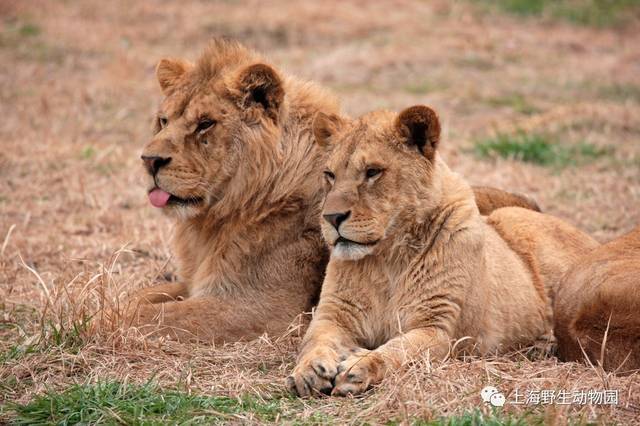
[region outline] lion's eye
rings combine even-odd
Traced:
[[[324,175],[326,180],[328,183],[333,184],[334,180],[335,180],[335,176],[333,172],[326,170],[328,171],[324,171]]]
[[[198,124],[196,128],[195,132],[201,134],[203,133],[215,125],[217,123],[213,120],[209,119],[202,119]]]
[[[165,117],[160,117],[158,118],[158,122],[159,124],[161,129],[163,129],[167,126],[168,122],[168,119]]]
[[[378,168],[367,168],[366,172],[365,172],[367,179],[370,179],[375,177],[381,174],[382,172],[382,170]]]

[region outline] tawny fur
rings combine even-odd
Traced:
[[[318,392],[336,395],[356,394],[381,381],[388,369],[395,369],[428,351],[432,359],[441,359],[449,354],[452,342],[469,337],[457,346],[484,354],[530,345],[551,331],[550,296],[563,273],[575,262],[576,252],[588,250],[598,244],[587,235],[555,218],[534,211],[513,207],[496,210],[487,218],[480,214],[470,187],[461,176],[451,171],[436,153],[439,138],[437,118],[431,109],[417,105],[398,115],[387,112],[374,112],[352,121],[320,115],[315,122],[319,143],[330,151],[326,171],[323,235],[332,250],[318,306],[300,349],[297,365],[286,383],[297,395],[308,396]]]
[[[540,208],[536,201],[524,194],[518,194],[506,192],[501,190],[489,187],[483,187],[473,186],[476,201],[481,215],[488,215],[495,210],[502,207],[509,206],[526,208],[534,211],[541,212]]]
[[[605,369],[623,373],[640,370],[640,227],[627,234],[599,247],[582,257],[578,263],[567,273],[561,283],[554,302],[555,324],[554,331],[558,340],[559,356],[564,361],[584,360],[585,354],[594,365],[601,364]]]
[[[317,222],[320,200],[316,183],[319,178],[319,156],[310,134],[311,119],[317,111],[339,112],[337,100],[318,86],[276,73],[255,53],[234,42],[217,39],[194,66],[182,61],[162,60],[158,68],[158,78],[166,96],[159,113],[169,121],[145,147],[143,154],[171,157],[171,163],[161,169],[156,180],[163,189],[182,198],[203,198],[202,206],[166,206],[163,211],[177,218],[174,245],[180,283],[155,287],[142,291],[135,300],[152,302],[140,305],[132,319],[133,324],[176,337],[220,342],[254,338],[264,333],[282,334],[298,314],[309,310],[317,299],[327,257]],[[193,135],[195,123],[203,114],[217,121],[215,128],[206,135],[206,146]],[[251,89],[262,85],[266,106],[251,99]]]
[[[179,338],[221,342],[254,338],[266,332],[275,335],[282,334],[300,313],[309,311],[317,300],[329,253],[322,240],[318,221],[322,192],[320,185],[325,152],[314,145],[311,124],[315,113],[339,114],[338,101],[322,88],[278,72],[255,53],[233,41],[215,40],[195,65],[182,60],[162,59],[157,68],[158,81],[166,97],[159,109],[155,135],[143,150],[143,155],[172,158],[157,174],[155,181],[149,176],[149,191],[156,186],[190,203],[164,207],[163,211],[177,219],[174,246],[180,283],[162,285],[143,290],[132,301],[128,321],[146,331]],[[477,192],[486,212],[501,203],[516,204],[518,198],[498,190],[484,197],[485,188]],[[198,122],[204,117],[217,123],[206,131],[196,132]]]

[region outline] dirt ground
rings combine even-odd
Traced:
[[[194,59],[212,36],[226,34],[258,49],[286,71],[330,87],[341,97],[345,112],[356,115],[375,108],[399,109],[422,102],[439,110],[443,123],[442,153],[449,165],[473,182],[531,194],[547,213],[557,215],[604,241],[624,233],[640,223],[640,20],[604,27],[586,26],[546,17],[520,17],[465,1],[297,2],[273,1],[0,1],[0,397],[0,422],[13,420],[10,403],[24,404],[47,389],[62,391],[71,384],[110,380],[143,384],[152,378],[159,386],[198,394],[278,400],[281,408],[275,419],[291,422],[372,422],[432,420],[477,410],[485,414],[555,424],[593,422],[640,424],[640,373],[620,378],[583,364],[561,363],[550,353],[535,351],[488,359],[450,360],[441,364],[420,363],[387,379],[381,387],[359,398],[300,401],[285,395],[284,380],[294,361],[298,332],[294,327],[290,336],[216,348],[163,341],[146,341],[133,334],[89,332],[81,320],[103,306],[115,306],[129,291],[173,277],[170,245],[173,224],[149,205],[141,181],[140,149],[151,134],[151,120],[161,96],[153,71],[158,60],[169,55]],[[479,140],[517,131],[550,135],[561,144],[584,143],[607,149],[607,154],[584,163],[551,168],[512,159],[478,157],[472,150]],[[512,404],[516,394],[542,390],[618,389],[618,405]],[[479,392],[487,383],[500,388],[509,402],[497,413],[480,401]],[[249,410],[226,420],[233,422],[265,421]]]

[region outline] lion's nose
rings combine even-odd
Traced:
[[[347,211],[348,212],[337,213],[327,214],[323,215],[323,218],[328,222],[333,225],[337,231],[339,227],[342,222],[343,222],[350,216],[351,212]]]
[[[162,167],[170,163],[172,157],[148,156],[142,155],[141,158],[143,161],[146,168],[151,175],[155,175],[159,170]]]

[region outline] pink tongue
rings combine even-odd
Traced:
[[[161,208],[165,206],[170,198],[170,194],[158,188],[154,188],[148,195],[149,199],[151,203],[154,207]]]

